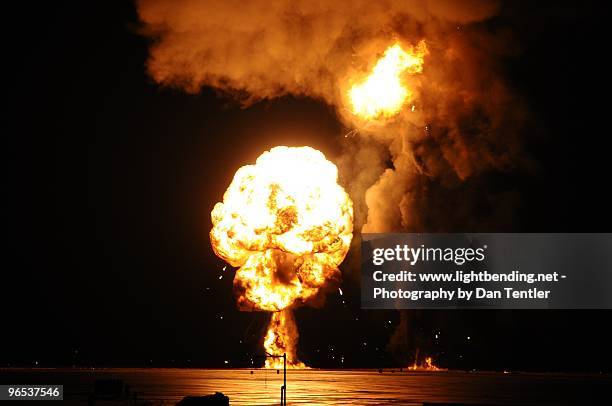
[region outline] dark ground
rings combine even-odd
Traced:
[[[448,372],[402,372],[389,370],[379,373],[373,370],[289,370],[287,376],[287,404],[364,405],[411,405],[420,406],[424,404],[441,406],[460,405],[578,405],[597,404],[607,397],[609,387],[612,382],[611,376],[554,374],[519,374]],[[60,381],[64,386],[64,404],[83,404],[92,390],[95,380],[106,379],[122,379],[139,398],[150,401],[154,405],[172,405],[187,395],[204,395],[219,391],[229,396],[231,405],[249,405],[278,404],[282,373],[278,375],[272,371],[241,369],[204,370],[200,369],[126,369],[90,370],[67,369],[63,370],[26,370],[5,372],[0,369],[0,382],[43,384]]]

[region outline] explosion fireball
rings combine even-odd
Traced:
[[[266,353],[273,355],[287,354],[287,366],[304,367],[296,355],[297,331],[291,307],[311,302],[332,281],[339,282],[341,276],[338,267],[346,255],[352,238],[353,216],[352,202],[345,190],[337,183],[337,168],[321,152],[309,147],[286,147],[280,146],[263,153],[253,165],[247,165],[238,169],[221,202],[216,204],[211,214],[213,226],[210,237],[214,253],[233,266],[239,267],[234,279],[234,289],[239,310],[250,311],[260,310],[274,312],[264,342]],[[267,359],[266,367],[278,367],[277,359]]]
[[[406,103],[412,99],[412,93],[405,85],[402,79],[403,74],[413,74],[422,72],[424,57],[428,51],[425,42],[421,40],[416,47],[410,47],[404,50],[398,42],[387,48],[382,57],[377,61],[370,74],[362,83],[353,85],[348,92],[348,96],[353,114],[365,120],[373,120],[390,118],[398,113]]]

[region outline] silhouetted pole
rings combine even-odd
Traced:
[[[286,357],[286,353],[283,353],[283,369],[284,374],[283,379],[283,398],[284,402],[283,406],[286,406]]]
[[[286,353],[282,353],[284,354],[282,356],[269,354],[266,351],[264,358],[283,358],[283,384],[281,387],[281,401],[280,405],[282,406],[286,406],[286,362],[287,358]],[[277,372],[278,374],[278,369]]]

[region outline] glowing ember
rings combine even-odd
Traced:
[[[427,52],[426,43],[422,41],[415,47],[410,47],[405,50],[397,43],[389,47],[384,54],[376,63],[371,73],[362,83],[354,85],[347,93],[350,101],[353,113],[365,120],[388,118],[397,114],[402,108],[405,103],[411,100],[412,94],[402,81],[402,75],[406,73],[414,74],[422,72],[424,56]]]
[[[216,204],[211,214],[213,227],[210,233],[211,243],[216,254],[232,265],[240,267],[235,276],[234,287],[239,309],[248,311],[261,310],[274,312],[265,341],[265,347],[268,353],[275,355],[287,353],[289,366],[304,366],[295,357],[297,330],[289,306],[307,303],[330,281],[340,279],[339,265],[347,254],[352,236],[352,202],[344,190],[337,182],[337,169],[321,152],[309,147],[276,147],[258,157],[255,165],[247,165],[237,171],[221,202]],[[277,360],[270,359],[265,366],[272,366]]]

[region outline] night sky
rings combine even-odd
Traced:
[[[14,72],[4,76],[5,104],[3,122],[7,207],[3,210],[5,229],[1,292],[3,322],[0,366],[62,365],[101,366],[208,366],[249,366],[251,355],[259,351],[268,314],[237,312],[232,294],[233,271],[214,255],[208,239],[211,207],[219,200],[237,168],[254,161],[260,153],[276,145],[310,145],[333,157],[341,147],[343,129],[332,108],[315,100],[286,97],[243,108],[209,88],[196,95],[159,87],[144,73],[148,41],[138,34],[137,15],[131,2],[81,2],[27,5],[4,16],[15,24],[2,36],[11,56],[4,61]],[[521,198],[512,229],[495,230],[502,232],[609,232],[612,218],[610,213],[609,86],[605,11],[592,2],[524,2],[511,2],[494,22],[512,31],[521,53],[506,64],[509,82],[524,98],[531,115],[524,139],[530,165],[524,172],[494,176],[472,187],[495,187],[515,191]],[[411,346],[432,355],[440,366],[468,369],[519,369],[545,371],[610,371],[610,311],[415,311],[410,313]],[[399,361],[386,347],[400,317],[395,311],[360,311],[356,252],[351,252],[341,269],[345,272],[344,297],[332,292],[322,309],[300,308],[295,312],[300,332],[299,355],[308,365],[324,367],[362,367],[397,366]]]

